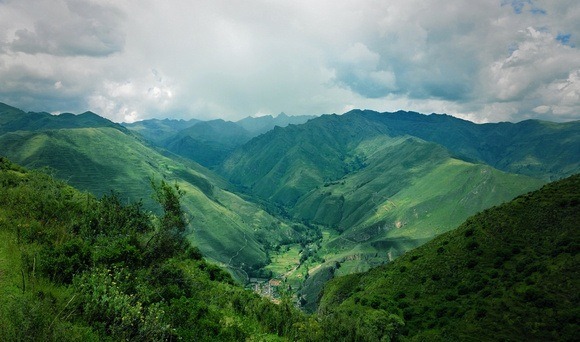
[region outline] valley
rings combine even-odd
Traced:
[[[248,118],[238,122],[155,120],[119,125],[92,114],[52,116],[46,113],[27,113],[3,104],[0,110],[0,145],[5,156],[22,165],[32,168],[48,167],[49,172],[71,185],[99,196],[115,191],[128,201],[141,200],[147,209],[155,211],[150,185],[151,180],[163,180],[176,184],[184,193],[182,200],[189,224],[189,241],[200,249],[207,259],[228,270],[241,283],[251,284],[251,279],[276,280],[277,296],[288,291],[305,310],[315,311],[318,297],[325,283],[334,277],[364,271],[395,260],[407,252],[456,227],[471,215],[540,187],[551,179],[565,177],[580,170],[580,124],[576,122],[558,124],[531,121],[514,124],[503,123],[479,125],[444,115],[424,115],[410,112],[382,113],[357,110],[341,115]]]

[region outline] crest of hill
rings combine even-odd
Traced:
[[[200,120],[194,119],[187,120],[165,119],[162,120],[158,119],[149,119],[130,123],[122,123],[123,126],[130,130],[138,133],[148,140],[156,144],[158,144],[182,130],[192,126],[201,121]]]
[[[0,107],[0,134],[8,132],[19,131],[35,131],[68,128],[82,128],[109,127],[123,131],[127,131],[124,127],[89,111],[78,115],[67,113],[56,115],[44,112],[26,112],[2,103]]]
[[[457,229],[444,234],[388,264],[365,273],[336,278],[327,284],[320,302],[319,312],[336,322],[346,321],[352,317],[369,317],[363,322],[327,327],[339,336],[357,336],[365,331],[379,332],[378,340],[384,336],[433,341],[470,340],[475,336],[481,341],[514,340],[545,340],[572,341],[577,339],[580,274],[578,267],[580,207],[580,174],[546,185],[540,190],[520,196],[512,201],[473,216]],[[384,321],[372,319],[379,316],[384,317]]]
[[[311,119],[315,118],[317,116],[311,115],[289,116],[283,112],[275,117],[269,115],[258,117],[247,117],[236,122],[239,125],[255,136],[265,133],[270,130],[277,126],[281,127],[285,127],[291,124],[297,125],[305,123]]]
[[[290,116],[282,113],[275,117],[269,115],[260,117],[248,117],[237,122],[225,121],[221,119],[202,121],[193,119],[188,121],[178,120],[146,120],[123,125],[129,129],[138,133],[156,145],[207,167],[214,168],[223,162],[234,150],[254,137],[264,133],[277,126],[284,127],[293,124],[301,124],[316,116]]]
[[[522,174],[545,180],[558,179],[580,171],[580,121],[557,123],[529,120],[518,123],[477,124],[445,115],[425,115],[413,112],[382,113],[371,111],[354,110],[342,115],[326,115],[313,119],[302,125],[273,130],[255,138],[240,148],[225,161],[219,170],[233,182],[249,188],[260,188],[264,179],[275,173],[278,179],[285,179],[295,163],[308,159],[315,167],[315,178],[335,180],[345,175],[342,161],[360,142],[382,135],[393,137],[409,135],[445,146],[455,157],[472,162],[483,162],[505,172]],[[289,167],[278,168],[277,163],[280,157],[294,154],[289,160]],[[280,188],[275,186],[268,190],[259,190],[259,195],[268,198]],[[252,167],[252,174],[242,171]]]
[[[503,171],[527,175],[548,181],[562,178],[577,173],[580,169],[580,121],[558,123],[536,120],[527,120],[516,123],[508,122],[477,124],[447,115],[434,114],[428,115],[411,112],[400,111],[393,113],[354,110],[345,115],[361,115],[378,124],[385,125],[393,135],[411,135],[429,141],[441,144],[461,158],[483,162]]]

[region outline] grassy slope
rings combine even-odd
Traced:
[[[109,341],[128,340],[132,341],[155,340],[261,340],[278,341],[295,340],[297,336],[306,336],[301,330],[320,329],[315,321],[306,317],[286,303],[276,305],[234,284],[229,276],[218,268],[203,261],[197,252],[180,253],[168,259],[155,254],[147,254],[150,235],[133,235],[132,245],[115,244],[122,236],[102,232],[92,236],[86,225],[98,228],[100,220],[108,221],[107,228],[120,229],[116,225],[131,219],[123,215],[135,213],[124,208],[114,208],[114,213],[102,211],[97,219],[93,211],[103,209],[94,198],[40,172],[28,171],[0,157],[0,240],[0,313],[0,341]],[[46,266],[73,273],[74,281],[64,281]],[[100,245],[105,238],[109,248]],[[79,246],[80,241],[83,248],[72,248],[66,246]],[[151,218],[149,214],[144,213],[144,218]],[[115,251],[125,253],[120,256]]]
[[[199,122],[192,126],[179,131],[175,134],[160,142],[160,145],[176,154],[195,161],[207,167],[213,167],[219,164],[237,147],[248,141],[251,137],[249,132],[235,123],[219,119],[203,122]]]
[[[0,141],[4,154],[13,160],[28,167],[38,167],[47,166],[53,169],[58,177],[81,189],[90,191],[98,195],[105,194],[112,190],[122,191],[122,195],[132,199],[142,199],[151,208],[149,177],[165,179],[176,182],[186,193],[183,203],[191,217],[191,224],[193,228],[192,241],[202,249],[207,256],[233,268],[238,268],[243,264],[246,269],[255,268],[266,263],[267,259],[261,242],[257,242],[257,233],[264,227],[274,226],[278,228],[268,234],[270,240],[283,239],[293,234],[288,225],[269,215],[255,205],[249,203],[237,196],[213,185],[210,179],[200,172],[204,169],[197,166],[198,171],[164,156],[149,148],[133,137],[115,128],[81,128],[28,132],[21,131],[2,135]]]
[[[387,126],[393,135],[412,135],[444,146],[455,154],[469,160],[478,160],[504,171],[514,173],[523,174],[546,180],[556,180],[578,172],[580,168],[580,121],[557,123],[534,120],[528,120],[517,123],[503,122],[499,123],[477,124],[450,116],[433,114],[427,116],[413,112],[380,113],[372,111],[355,110],[346,115],[361,115],[378,124]]]
[[[157,119],[150,119],[148,120],[144,120],[132,123],[123,123],[122,125],[128,129],[139,134],[148,140],[156,144],[160,143],[164,140],[174,135],[180,131],[189,127],[199,122],[199,120],[194,119],[186,120],[188,121],[183,120],[165,119],[161,120]]]
[[[405,322],[400,332],[413,340],[469,340],[477,336],[477,340],[572,340],[577,337],[580,276],[577,266],[579,261],[578,253],[580,212],[580,176],[576,175],[562,181],[546,185],[541,190],[521,196],[510,202],[475,215],[454,231],[441,235],[432,241],[406,254],[394,262],[365,273],[337,278],[326,286],[319,311],[330,316],[345,313],[352,315],[371,315],[373,311],[398,314]]]
[[[390,138],[385,135],[361,142],[354,150],[353,155],[366,166],[336,181],[328,182],[300,198],[290,212],[295,218],[310,220],[341,233],[325,241],[315,255],[324,260],[320,267],[312,267],[309,273],[312,277],[301,291],[307,302],[307,308],[313,310],[318,293],[326,280],[336,275],[360,272],[394,259],[406,251],[416,247],[442,233],[454,228],[470,216],[481,210],[509,200],[521,193],[539,188],[544,182],[523,176],[504,173],[485,165],[469,163],[452,158],[446,150],[440,146],[409,137]]]
[[[314,119],[303,125],[275,129],[250,141],[232,155],[219,170],[233,182],[255,195],[284,207],[292,217],[322,225],[340,233],[325,241],[315,254],[326,262],[320,267],[314,267],[308,272],[312,277],[302,291],[311,306],[323,282],[334,275],[364,270],[389,260],[439,234],[454,228],[470,215],[508,200],[519,194],[538,188],[547,180],[580,171],[578,122],[557,124],[534,121],[479,125],[444,115],[423,115],[416,113],[380,113],[369,111],[353,111],[341,116],[329,115]],[[477,162],[484,160],[504,169],[532,175],[542,180],[506,173]]]

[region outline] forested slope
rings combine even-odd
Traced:
[[[443,234],[425,245],[409,252],[392,263],[364,273],[337,278],[326,285],[318,311],[333,324],[337,335],[352,338],[367,336],[370,328],[378,339],[382,336],[400,336],[402,340],[448,340],[525,341],[535,340],[574,341],[578,335],[580,272],[578,268],[580,245],[580,174],[546,185],[540,190],[520,196],[509,203],[489,209],[470,218],[456,230]],[[359,317],[358,324],[341,324],[351,317]],[[377,324],[386,324],[380,329]]]

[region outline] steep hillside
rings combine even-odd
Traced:
[[[243,128],[235,123],[219,119],[208,121],[200,122],[188,128],[184,129],[162,141],[160,145],[174,153],[199,163],[207,167],[214,167],[222,162],[236,148],[251,139],[251,134]]]
[[[158,145],[163,141],[176,134],[180,131],[189,127],[190,127],[199,122],[200,121],[195,119],[185,120],[165,119],[161,120],[157,119],[150,119],[148,120],[144,120],[132,123],[121,123],[124,127],[139,134],[148,140]]]
[[[341,338],[353,338],[373,332],[377,340],[385,336],[397,336],[402,340],[470,340],[474,338],[481,341],[514,340],[547,340],[570,341],[577,339],[580,274],[577,266],[579,262],[580,174],[564,180],[546,185],[541,190],[523,195],[506,204],[485,211],[470,218],[461,226],[406,254],[393,262],[365,273],[336,278],[325,287],[318,311],[326,317],[327,328]],[[340,324],[349,320],[351,324]]]
[[[64,183],[39,172],[29,171],[0,158],[0,253],[0,341],[166,341],[185,340],[208,341],[272,340],[281,341],[320,337],[321,330],[317,321],[302,314],[287,301],[275,304],[234,284],[232,278],[215,265],[205,262],[197,249],[189,246],[184,237],[186,223],[179,201],[179,191],[167,183],[156,183],[154,195],[163,209],[159,216],[153,216],[138,203],[125,204],[113,194],[98,199],[88,194],[79,192]]]
[[[289,116],[282,113],[275,117],[269,115],[260,117],[248,117],[236,122],[226,121],[220,119],[207,121],[201,121],[193,119],[187,121],[181,120],[161,120],[151,119],[123,125],[132,131],[137,132],[147,140],[176,154],[196,162],[207,167],[214,168],[223,162],[235,149],[254,137],[271,130],[276,126],[285,127],[291,124],[302,124],[316,116]]]
[[[326,235],[317,245],[304,248],[302,254],[311,255],[293,271],[307,278],[301,290],[306,307],[313,310],[318,292],[325,281],[336,275],[362,271],[390,260],[446,231],[454,228],[468,217],[482,210],[509,200],[522,193],[539,188],[546,180],[580,171],[580,126],[578,122],[560,124],[531,121],[514,124],[507,123],[479,125],[445,115],[423,115],[411,112],[383,113],[355,110],[341,116],[328,115],[313,119],[303,125],[275,129],[248,142],[227,159],[218,171],[247,192],[279,206],[289,217],[321,226]],[[493,165],[520,175],[500,171]]]
[[[76,115],[68,113],[64,113],[59,115],[53,115],[45,112],[41,113],[30,112],[28,113],[13,107],[0,103],[0,134],[16,131],[37,131],[49,129],[79,128],[111,127],[124,131],[123,127],[99,116],[91,112],[86,112],[82,114]]]
[[[413,112],[380,113],[371,111],[353,111],[345,115],[361,115],[378,124],[387,126],[392,135],[412,135],[427,141],[431,141],[442,145],[462,158],[481,161],[503,171],[527,175],[546,180],[554,180],[574,174],[580,170],[580,121],[557,123],[534,120],[528,120],[517,123],[498,123],[476,124],[447,115],[432,114],[428,116]]]
[[[251,133],[252,137],[265,133],[273,129],[277,126],[281,127],[285,127],[289,125],[297,125],[302,124],[316,117],[316,116],[311,115],[289,116],[282,112],[275,117],[269,115],[258,117],[247,117],[235,122],[247,131]]]
[[[246,272],[255,272],[269,262],[264,246],[293,241],[304,237],[295,232],[292,225],[271,216],[259,207],[217,186],[226,183],[201,166],[190,163],[180,162],[162,155],[144,144],[139,140],[114,126],[108,127],[46,129],[34,131],[16,131],[0,135],[0,144],[3,155],[27,167],[37,168],[47,166],[54,170],[55,176],[83,190],[87,190],[98,196],[114,191],[120,192],[121,196],[133,200],[142,199],[147,208],[152,208],[150,179],[163,179],[178,184],[186,194],[182,201],[192,219],[191,241],[201,249],[205,255],[234,270],[243,280],[248,277]],[[83,117],[71,116],[71,120]]]
[[[347,121],[342,116],[331,115],[311,120],[307,124],[275,129],[253,139],[238,150],[224,162],[219,171],[234,183],[247,188],[250,192],[263,198],[290,207],[294,205],[301,196],[327,181],[337,180],[352,171],[359,169],[363,166],[350,151],[364,140],[388,133],[383,126],[374,125],[363,117],[349,117]]]
[[[304,125],[274,130],[249,142],[228,159],[219,170],[232,181],[248,188],[257,195],[288,205],[294,204],[297,198],[323,182],[336,180],[361,166],[353,151],[362,141],[381,135],[392,137],[412,136],[444,146],[456,157],[468,161],[480,161],[507,172],[523,174],[546,180],[564,177],[580,170],[580,122],[552,123],[531,120],[518,123],[476,124],[445,115],[426,115],[410,112],[384,113],[355,110],[341,116],[327,115],[311,120]],[[303,181],[296,185],[298,179]]]

